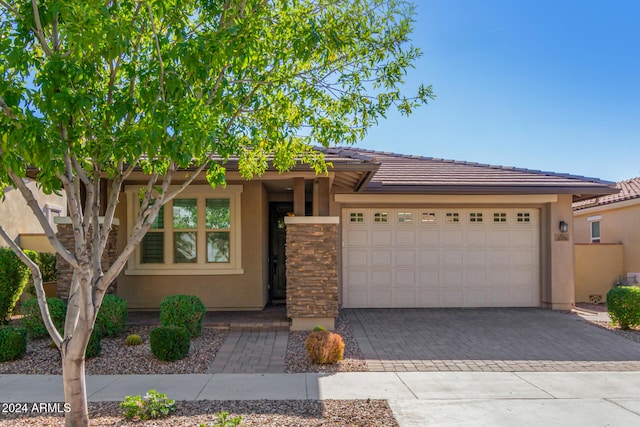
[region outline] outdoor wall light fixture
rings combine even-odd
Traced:
[[[560,221],[559,226],[560,232],[565,233],[568,231],[568,224],[564,221]]]

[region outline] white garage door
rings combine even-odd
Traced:
[[[343,306],[351,308],[368,307],[514,307],[540,306],[539,230],[539,213],[537,209],[473,208],[404,209],[374,208],[343,208]]]

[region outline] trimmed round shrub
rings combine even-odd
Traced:
[[[20,260],[10,248],[0,248],[0,324],[6,324],[15,307],[18,300],[31,276],[29,268]],[[25,254],[30,258],[35,261],[38,256],[37,252],[25,250]]]
[[[85,353],[85,358],[87,359],[96,357],[100,354],[101,350],[101,345],[100,341],[102,336],[99,332],[94,329],[91,335],[86,348]]]
[[[48,332],[43,322],[37,298],[32,298],[22,303],[21,311],[23,315],[22,324],[27,330],[29,337],[34,338],[38,338],[48,336]],[[63,300],[59,298],[46,298],[52,320],[57,329],[62,333],[64,329],[65,318],[66,314],[66,306]]]
[[[202,323],[206,312],[206,308],[199,297],[190,295],[173,295],[165,297],[161,302],[160,307],[160,321],[163,326],[176,326],[184,328],[188,332],[191,338],[201,335],[202,329]]]
[[[118,336],[122,334],[125,328],[125,325],[128,318],[127,301],[119,296],[109,294],[104,296],[103,301],[97,315],[94,330],[98,331],[101,336]]]
[[[26,351],[27,345],[27,336],[26,329],[21,327],[3,326],[0,329],[0,362],[5,362],[11,360],[19,359],[23,357]]]
[[[190,337],[188,332],[183,328],[176,326],[161,326],[154,329],[150,332],[150,346],[153,355],[160,360],[165,361],[174,361],[182,359],[188,355],[190,348]]]
[[[640,287],[632,286],[618,286],[610,290],[606,295],[608,313],[613,323],[618,323],[621,329],[627,329],[640,325]]]
[[[130,334],[132,335],[127,336],[125,340],[125,345],[128,346],[136,346],[141,345],[143,341],[140,335],[134,334]]]
[[[325,331],[312,331],[305,342],[305,346],[309,360],[317,364],[334,364],[343,359],[344,353],[344,343],[341,336],[339,334],[325,330]]]

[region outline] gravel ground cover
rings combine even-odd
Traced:
[[[308,360],[304,344],[309,332],[299,331],[290,332],[285,363],[287,373],[299,373],[314,372],[324,373],[347,372],[364,372],[368,371],[364,357],[358,345],[349,322],[342,313],[336,318],[336,328],[334,332],[340,334],[345,344],[344,355],[344,359],[336,364],[332,365],[320,365],[312,363]]]
[[[622,330],[616,325],[612,325],[611,323],[607,322],[592,320],[584,318],[588,322],[593,325],[610,331],[615,334],[622,337],[630,340],[636,342],[640,343],[640,328],[631,328],[627,330]],[[579,308],[582,308],[598,312],[606,312],[607,310],[606,304],[599,304],[579,303],[575,305]]]
[[[100,355],[86,361],[86,375],[142,374],[205,374],[228,335],[227,331],[211,328],[203,328],[202,335],[191,339],[191,346],[189,354],[185,359],[170,363],[157,360],[151,353],[149,342],[149,334],[153,327],[149,326],[129,326],[121,337],[102,337],[101,344],[102,349]],[[25,357],[19,360],[0,364],[0,374],[61,374],[61,359],[58,348],[49,348],[50,338],[29,340]],[[127,347],[124,342],[126,336],[133,333],[138,334],[143,338],[143,345]]]
[[[378,426],[391,427],[399,426],[385,400],[362,400],[352,401],[330,400],[319,401],[313,400],[279,401],[259,400],[261,401],[212,401],[176,402],[176,411],[168,418],[144,421],[129,421],[124,419],[118,402],[89,403],[90,421],[91,426],[122,426],[197,427],[202,423],[209,424],[215,421],[215,413],[224,410],[232,416],[242,415],[242,426],[312,427],[331,426],[374,427]],[[0,426],[40,427],[45,426],[63,426],[63,415],[39,415],[19,416],[12,414],[0,417]]]

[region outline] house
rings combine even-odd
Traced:
[[[574,240],[576,244],[576,273],[579,277],[576,286],[576,297],[578,301],[589,301],[594,302],[603,301],[607,291],[613,286],[614,282],[626,282],[632,284],[640,282],[640,176],[614,184],[619,192],[578,201],[573,204],[574,214]]]
[[[24,249],[34,250],[40,252],[55,252],[45,235],[41,226],[36,217],[18,190],[12,187],[4,188],[5,199],[0,202],[0,223],[7,233]],[[66,197],[62,195],[51,194],[47,195],[38,188],[35,181],[27,178],[25,182],[42,208],[51,225],[55,227],[53,218],[66,215]],[[9,245],[0,237],[0,247],[6,247]]]
[[[193,184],[172,203],[168,203],[118,279],[117,293],[128,300],[131,309],[157,309],[163,297],[177,293],[199,295],[209,310],[261,310],[268,302],[285,302],[293,329],[306,329],[321,323],[331,327],[340,307],[545,307],[564,310],[574,306],[573,233],[563,227],[572,223],[572,201],[616,192],[613,183],[584,177],[350,148],[322,149],[333,166],[327,176],[318,176],[306,166],[300,166],[283,175],[272,169],[254,181],[243,180],[232,163],[228,165],[227,187],[213,190],[203,181]],[[117,242],[122,248],[134,215],[141,176],[132,176],[124,189],[125,197],[118,206]]]

